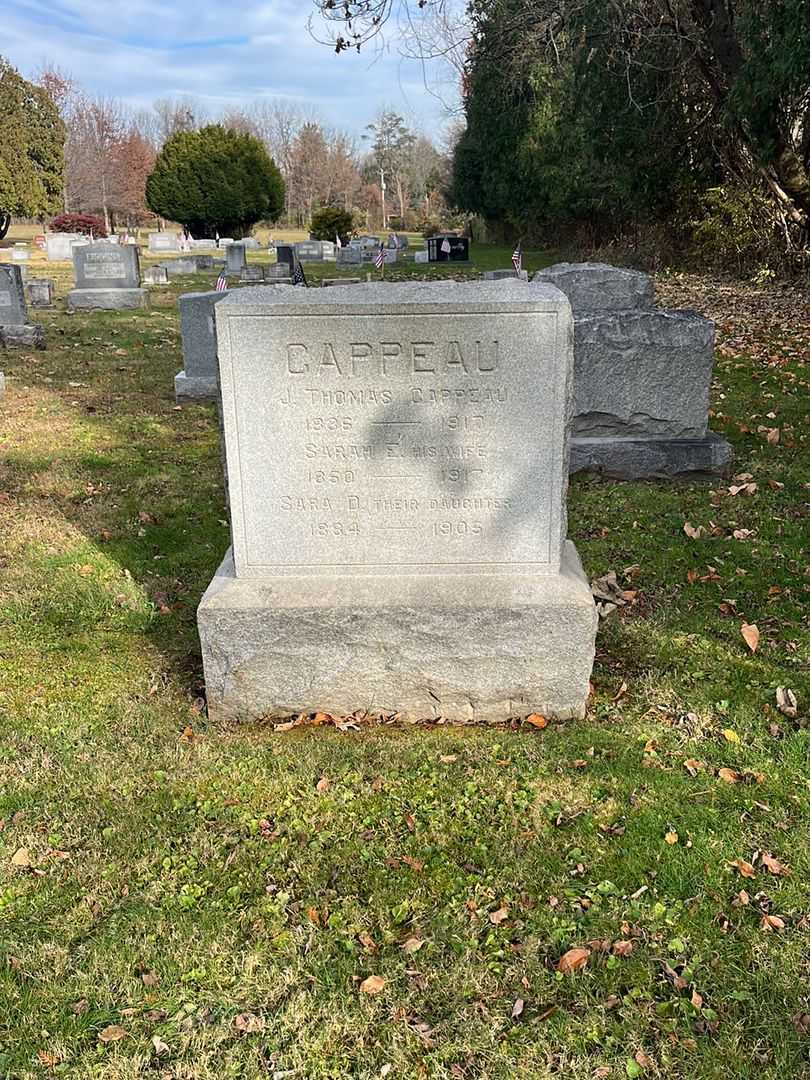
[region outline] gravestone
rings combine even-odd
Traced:
[[[172,232],[160,232],[156,233],[150,233],[148,239],[148,248],[150,252],[162,253],[163,252],[174,252],[180,250],[180,241],[179,234]]]
[[[427,264],[429,261],[429,252],[425,249],[419,249],[414,252],[414,262],[417,264]]]
[[[11,251],[11,257],[13,262],[28,262],[30,259],[30,252],[24,247],[15,246]]]
[[[296,264],[297,259],[294,245],[286,244],[278,244],[276,247],[276,257],[277,261],[276,265],[285,264],[288,268],[286,273],[291,274]]]
[[[273,264],[264,264],[265,280],[269,282],[280,279],[290,277],[292,266],[285,262],[280,262]]]
[[[398,249],[394,248],[384,248],[383,251],[384,264],[395,264],[398,260]]]
[[[212,255],[188,255],[168,260],[161,264],[166,270],[170,277],[189,275],[212,269],[214,260]]]
[[[166,285],[169,281],[169,275],[166,265],[155,265],[145,269],[142,280],[145,285]]]
[[[261,246],[258,240],[253,235],[242,239],[240,242],[246,249],[254,250],[258,250]]]
[[[29,324],[22,277],[20,266],[2,263],[0,267],[0,346],[45,349],[44,328],[38,324]]]
[[[337,266],[348,266],[361,265],[363,261],[362,250],[358,247],[344,247],[337,250],[336,257],[336,262]]]
[[[518,279],[528,281],[528,272],[522,269],[519,274],[514,268],[509,269],[501,269],[490,271],[486,271],[483,275],[484,280]]]
[[[427,239],[428,261],[432,263],[439,262],[448,262],[469,261],[469,238],[452,235],[439,235]]]
[[[74,248],[73,258],[76,287],[67,294],[68,310],[93,309],[122,310],[145,308],[148,303],[146,290],[140,287],[139,255],[137,247],[126,245],[113,245],[100,243],[85,247]]]
[[[192,249],[205,250],[216,250],[216,241],[213,239],[199,239],[190,241]]]
[[[336,246],[334,242],[326,240],[320,242],[321,246],[322,258],[327,261],[333,261],[336,257]]]
[[[597,612],[575,550],[566,537],[567,435],[572,347],[570,306],[560,292],[511,282],[361,284],[332,290],[287,288],[238,290],[216,306],[221,402],[233,545],[200,603],[198,617],[210,717],[241,719],[322,710],[339,716],[359,708],[417,718],[496,721],[534,712],[560,717],[583,716],[593,659]]]
[[[53,305],[53,301],[55,293],[55,283],[52,279],[40,278],[33,278],[26,281],[24,289],[26,298],[29,305],[33,308],[51,308]]]
[[[48,233],[45,239],[47,261],[69,261],[72,257],[72,248],[77,245],[89,243],[88,239],[80,234],[60,233]]]
[[[264,282],[265,278],[264,267],[260,264],[251,264],[243,267],[240,273],[240,281],[249,283]]]
[[[295,244],[295,253],[300,262],[306,262],[323,261],[324,257],[323,250],[323,245],[321,241],[309,241],[299,242]]]
[[[186,402],[214,401],[217,397],[217,338],[214,317],[214,308],[228,293],[209,290],[209,292],[182,294],[178,299],[180,318],[184,368],[175,378],[175,395],[177,403]]]
[[[234,243],[234,239],[229,237],[221,237],[218,241],[218,246],[223,248]]]
[[[691,311],[667,311],[654,308],[654,285],[648,274],[602,264],[558,264],[536,274],[532,282],[555,285],[568,295],[574,314],[575,342],[574,387],[574,414],[572,424],[571,471],[596,471],[619,479],[668,478],[688,473],[725,474],[731,463],[732,453],[728,442],[708,429],[708,413],[714,349],[714,323]]]
[[[226,266],[229,273],[239,273],[246,264],[246,251],[244,246],[240,243],[232,243],[227,246],[226,253]]]

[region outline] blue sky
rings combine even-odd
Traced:
[[[31,75],[49,61],[73,76],[89,94],[117,98],[137,109],[149,107],[156,98],[193,96],[212,114],[262,98],[283,97],[313,109],[325,123],[360,135],[382,105],[394,106],[411,126],[438,136],[445,122],[441,104],[425,90],[420,65],[399,55],[396,41],[389,38],[384,49],[338,55],[312,40],[306,22],[314,6],[307,0],[121,0],[2,0],[0,52],[25,75]]]

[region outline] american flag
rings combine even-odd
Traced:
[[[342,249],[342,242],[339,234],[336,233],[335,238],[335,247],[338,249]]]
[[[301,263],[296,260],[293,272],[293,286],[302,286],[307,287],[308,283]]]
[[[218,277],[215,284],[215,292],[222,292],[227,291],[228,287],[227,271],[223,270]]]
[[[521,243],[519,240],[511,256],[511,260],[517,274],[520,275],[522,268],[522,252]]]
[[[385,260],[385,250],[381,242],[375,258],[375,264],[376,268],[380,269],[384,266]]]

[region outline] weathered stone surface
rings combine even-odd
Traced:
[[[0,325],[24,325],[27,321],[27,312],[21,268],[14,264],[0,263]]]
[[[527,271],[523,270],[518,274],[514,268],[509,269],[501,269],[490,271],[486,271],[483,275],[484,280],[519,279],[525,281],[529,280]]]
[[[358,708],[461,720],[497,720],[534,711],[562,717],[583,715],[592,663],[597,613],[573,547],[565,541],[566,421],[570,409],[571,321],[569,305],[556,290],[532,291],[521,283],[358,284],[328,291],[277,287],[240,290],[216,305],[221,399],[234,548],[200,604],[199,624],[211,716],[238,718],[320,709],[343,713]]]
[[[144,284],[153,285],[164,285],[169,283],[169,275],[166,266],[159,265],[149,267],[144,271],[143,278]]]
[[[195,274],[213,268],[214,262],[213,255],[193,255],[170,259],[161,264],[166,270],[169,277],[184,276]]]
[[[286,278],[290,277],[291,268],[290,264],[283,262],[279,262],[274,264],[265,264],[263,268],[264,269],[265,279],[269,282],[278,279]]]
[[[319,262],[324,260],[324,244],[320,241],[310,241],[299,242],[295,244],[295,252],[300,262]]]
[[[349,278],[324,278],[321,282],[322,287],[329,287],[341,285],[358,284],[362,284],[362,279],[353,277]]]
[[[571,431],[575,437],[700,438],[706,433],[714,343],[714,323],[690,311],[608,311],[575,318],[574,418]]]
[[[229,554],[198,607],[198,622],[204,659],[209,716],[223,720],[245,720],[317,709],[340,715],[359,709],[423,718],[492,722],[536,712],[562,718],[583,716],[593,660],[597,615],[573,544],[565,544],[560,572],[550,576],[501,575],[421,578],[414,576],[308,578],[238,579]]]
[[[38,278],[31,278],[25,284],[25,295],[29,305],[33,308],[52,308],[55,292],[55,283],[52,279]]]
[[[66,298],[69,310],[85,310],[89,309],[112,310],[127,310],[144,308],[148,307],[148,295],[146,289],[142,288],[118,289],[76,289],[69,292]]]
[[[46,348],[45,334],[43,326],[39,324],[22,324],[6,325],[0,324],[0,346],[10,348],[16,347],[41,350]]]
[[[246,251],[244,245],[240,243],[230,243],[226,249],[226,267],[229,272],[240,272],[246,264]]]
[[[559,263],[535,273],[533,281],[555,286],[565,293],[570,302],[575,316],[582,312],[609,311],[652,308],[654,303],[654,288],[652,278],[647,274],[633,270],[600,263]]]
[[[140,285],[140,274],[138,250],[133,246],[124,246],[105,243],[98,243],[83,247],[74,247],[72,254],[76,286],[77,290],[87,290],[137,289]]]
[[[338,266],[347,265],[361,265],[363,261],[363,255],[362,250],[358,247],[344,247],[337,250],[336,257],[336,262]]]
[[[709,430],[703,437],[680,439],[584,438],[573,437],[571,441],[570,470],[572,474],[582,471],[598,472],[610,478],[631,480],[648,478],[671,479],[688,475],[727,475],[731,470],[733,455],[729,442]]]
[[[47,261],[70,261],[72,257],[72,250],[75,245],[89,245],[89,240],[80,234],[60,233],[48,233],[45,241]]]
[[[259,264],[245,265],[240,272],[240,281],[253,283],[258,282],[264,282],[265,278],[264,267]]]
[[[198,239],[190,241],[192,249],[205,250],[216,250],[216,241],[213,239]]]
[[[184,368],[175,379],[175,390],[176,400],[215,400],[217,388],[217,340],[214,313],[215,306],[228,294],[224,292],[209,291],[182,295],[177,299],[180,318]]]
[[[150,251],[155,252],[180,251],[180,238],[178,233],[168,232],[159,232],[157,233],[150,233],[148,239],[148,247]]]
[[[429,252],[425,249],[419,249],[414,252],[414,262],[417,264],[427,264],[429,261]]]
[[[261,246],[258,240],[253,235],[242,239],[240,242],[246,249],[254,250],[258,250]]]
[[[276,257],[277,261],[276,265],[280,265],[284,264],[288,268],[286,272],[289,274],[292,267],[294,267],[296,262],[295,245],[285,244],[276,244]]]

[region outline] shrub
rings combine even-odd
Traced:
[[[251,135],[214,124],[197,131],[177,133],[166,142],[146,183],[146,203],[155,214],[185,226],[196,238],[212,237],[215,233],[240,239],[258,222],[277,220],[284,206],[284,183],[278,169],[260,141]]]
[[[311,221],[310,232],[312,238],[316,240],[334,240],[337,235],[343,244],[347,244],[352,234],[353,224],[353,216],[351,212],[335,207],[323,207],[313,213]]]
[[[777,220],[772,202],[754,188],[740,184],[720,186],[707,190],[701,199],[697,215],[690,223],[694,254],[699,261],[707,265],[734,269],[738,271],[750,270],[772,261],[779,262],[781,246]]]
[[[50,224],[50,231],[64,233],[77,233],[96,237],[107,238],[107,233],[103,219],[94,215],[79,213],[63,213],[54,218]]]

